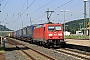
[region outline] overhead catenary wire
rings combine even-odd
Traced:
[[[30,13],[30,14],[35,12],[44,7],[50,4],[56,0],[53,0],[43,6],[37,9]],[[20,16],[21,16],[25,13],[28,8],[33,4],[35,0],[31,3],[31,5],[29,5],[26,9]],[[15,20],[17,20],[21,18],[22,17],[20,17]]]
[[[29,8],[32,6],[35,1],[36,0],[33,0],[33,1],[25,10],[21,15],[23,15],[28,9]]]
[[[52,1],[39,8],[30,13],[30,14],[36,12],[41,9],[55,1],[56,0],[52,0]],[[70,0],[70,1],[63,4],[64,5],[59,6],[54,9],[55,10],[61,7],[62,7],[67,4],[73,1],[74,0]],[[31,5],[35,2],[31,2],[33,3],[25,9],[27,10],[25,10],[19,15],[21,16],[27,11],[30,6],[33,6]],[[46,15],[44,14],[41,16],[37,18],[40,18],[44,16]],[[22,17],[17,17],[19,18],[17,20],[20,18]],[[35,1],[36,0],[34,0],[34,1]],[[26,3],[26,2],[25,1],[25,3]]]
[[[15,20],[18,21],[18,19],[20,19],[23,14],[34,4],[35,0],[33,0],[33,2],[23,11],[25,12],[20,13],[20,16]],[[18,14],[19,16],[19,13]]]
[[[57,8],[63,7],[63,6],[68,4],[69,3],[73,1],[74,0],[71,0],[67,2],[53,9],[54,10],[59,9]],[[46,15],[41,15],[43,16],[37,17],[40,18],[44,16]],[[34,10],[34,12],[35,12],[35,11]]]
[[[25,0],[24,4],[23,5],[21,10],[22,10],[23,13],[23,9],[27,0]]]
[[[21,14],[20,13],[20,18],[19,16],[16,20],[20,19],[23,14],[29,9],[27,8],[31,8],[30,7],[34,2],[35,0],[25,9],[27,10],[23,10],[25,11]],[[33,13],[46,6],[50,4],[56,0],[53,0],[43,6],[39,8],[32,12],[30,13]],[[39,16],[41,17],[45,15],[45,14],[41,16]],[[24,3],[23,7],[25,5]],[[26,1],[25,2],[26,4]],[[39,18],[39,17],[38,17],[38,18]]]
[[[8,12],[7,15],[5,19],[6,21],[8,17]]]
[[[22,16],[30,7],[34,4],[35,0],[33,0],[33,2],[25,9],[23,13],[22,12],[20,16]],[[20,18],[22,18],[20,17],[18,18],[16,19],[18,20]]]
[[[30,14],[35,12],[44,7],[50,4],[56,0],[52,0],[52,1],[39,8],[30,13]],[[53,9],[54,10],[55,10],[69,3],[73,1],[74,0],[71,0],[67,2]]]
[[[71,0],[59,6],[52,10],[55,10],[69,3],[73,1],[74,0]]]
[[[46,4],[41,7],[40,7],[32,12],[30,14],[35,12],[41,9],[50,4],[56,0],[53,0],[51,1],[50,2]]]
[[[41,9],[55,1],[57,0],[53,0],[51,1],[50,2],[46,4],[41,7],[40,7],[32,12],[30,14],[35,12]],[[41,17],[45,16],[45,14],[44,14],[39,17],[34,19],[37,19]]]
[[[29,7],[33,5],[31,4],[33,4],[35,0],[33,0],[33,1],[26,9],[22,14],[20,12],[20,17],[18,17],[17,20],[20,18],[21,18],[21,16],[29,9],[27,8],[31,8]],[[2,9],[3,10],[5,6],[9,3],[10,0],[7,1],[7,2]],[[6,18],[5,21],[7,18],[6,16]],[[25,4],[24,3],[24,5],[25,5]]]
[[[3,8],[0,10],[3,10],[9,2],[11,0],[8,0],[5,4]]]

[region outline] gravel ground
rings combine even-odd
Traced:
[[[6,50],[5,48],[6,52],[6,55],[5,53],[6,59],[7,60],[26,60],[22,54],[20,54],[18,50],[13,46],[12,45],[6,44]]]
[[[25,60],[27,59],[23,58],[21,54],[17,51],[7,51],[6,55],[5,53],[6,59],[7,60]]]
[[[6,60],[6,58],[4,54],[2,53],[0,53],[0,60]]]
[[[32,46],[33,49],[37,50],[46,54],[56,59],[57,60],[79,60],[70,56],[64,55],[66,54],[59,53],[51,49],[41,47],[37,46],[33,45],[35,46]]]
[[[64,54],[60,53],[57,52],[51,49],[46,48],[35,45],[29,44],[30,43],[25,43],[25,45],[29,46],[27,47],[32,47],[34,49],[44,53],[56,59],[57,60],[79,60],[81,59],[77,59],[68,55],[68,56]],[[20,43],[22,43],[21,41]]]

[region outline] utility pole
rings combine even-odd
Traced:
[[[1,42],[0,40],[1,44],[0,42],[2,48],[2,38],[1,36]],[[1,3],[0,5],[1,7]],[[1,9],[0,11],[1,13]],[[2,30],[1,31],[2,33]]]
[[[86,15],[86,4],[87,0],[84,0],[84,35],[86,39],[87,33],[87,26]]]
[[[23,28],[23,21],[22,23],[22,30]]]
[[[67,10],[61,10],[61,12],[64,12],[64,41],[65,39],[65,34],[66,36],[65,27],[65,13],[69,11]]]
[[[30,25],[32,25],[31,16],[30,18]]]
[[[1,3],[0,5],[1,7]],[[0,11],[1,13],[1,9]]]
[[[55,11],[49,11],[49,9],[45,12],[47,12],[47,16],[48,22],[50,22],[50,18],[52,13],[53,12]],[[50,14],[49,15],[49,13],[50,13]]]

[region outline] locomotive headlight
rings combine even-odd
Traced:
[[[49,36],[52,36],[52,34],[49,34]]]
[[[58,36],[62,36],[62,34],[58,34]]]

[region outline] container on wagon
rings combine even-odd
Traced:
[[[12,33],[11,31],[10,36],[12,39],[14,35],[13,36],[13,32]]]
[[[27,28],[25,26],[23,29],[23,37],[27,37]]]
[[[16,38],[16,31],[14,31],[14,38]]]
[[[23,29],[20,29],[18,32],[19,39],[20,38],[24,37],[23,36]]]
[[[34,26],[32,24],[31,26],[27,26],[27,36],[28,38],[32,38],[33,36]]]
[[[20,37],[19,36],[19,30],[17,30],[16,33],[16,38]]]
[[[8,37],[10,37],[10,31],[8,34]]]

